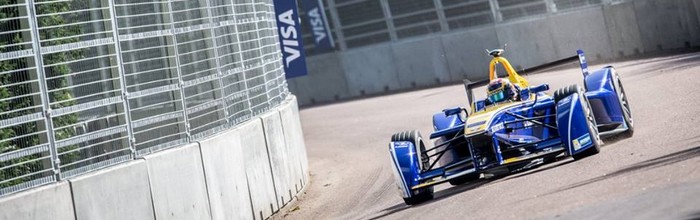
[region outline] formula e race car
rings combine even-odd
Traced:
[[[534,167],[549,161],[554,161],[557,156],[571,156],[576,160],[598,153],[602,144],[601,135],[615,135],[620,134],[631,136],[634,130],[632,116],[625,92],[620,77],[611,65],[589,73],[584,52],[578,49],[578,58],[583,74],[583,86],[573,85],[556,90],[552,96],[545,93],[549,88],[548,84],[531,86],[527,80],[519,75],[503,56],[504,49],[486,51],[493,57],[489,65],[489,77],[486,98],[473,101],[471,89],[486,83],[471,84],[467,86],[468,99],[471,104],[471,111],[463,108],[450,108],[433,115],[434,132],[429,137],[435,140],[433,147],[428,148],[418,131],[405,131],[394,134],[389,145],[397,185],[406,204],[413,205],[433,198],[433,185],[446,182],[455,185],[477,180],[484,174],[509,172]],[[507,78],[498,78],[496,71],[500,64],[507,74]]]

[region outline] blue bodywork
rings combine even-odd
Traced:
[[[419,184],[420,162],[417,156],[416,148],[413,143],[402,141],[400,142],[392,142],[390,145],[390,152],[394,166],[397,169],[395,173],[397,181],[401,183],[399,188],[402,188],[403,197],[406,198],[410,197],[414,195],[413,190],[410,189],[411,187]]]
[[[526,167],[560,155],[577,155],[595,146],[594,141],[599,139],[599,133],[612,132],[626,128],[622,107],[614,85],[615,68],[608,66],[590,73],[582,51],[578,52],[584,79],[583,91],[579,91],[557,100],[543,92],[550,88],[547,84],[522,89],[520,96],[525,98],[504,107],[495,106],[490,119],[472,124],[460,114],[465,109],[457,108],[446,109],[433,115],[433,125],[434,131],[429,137],[435,141],[436,147],[422,152],[416,152],[412,142],[391,142],[390,149],[397,171],[397,176],[401,179],[404,198],[408,198],[418,190],[469,174],[482,173],[497,169],[506,168],[510,170]],[[489,107],[486,100],[474,100],[472,114],[484,111]],[[416,154],[424,153],[430,157],[432,166],[421,168]],[[589,122],[586,108],[590,108],[595,122]],[[485,126],[482,130],[469,133],[469,129]]]
[[[591,105],[594,112],[596,122],[599,126],[602,132],[610,131],[619,127],[625,127],[623,112],[620,102],[614,88],[613,81],[613,77],[615,69],[610,66],[596,71],[587,76],[584,80],[584,84],[586,89],[586,95]]]

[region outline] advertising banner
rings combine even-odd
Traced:
[[[274,2],[276,17],[279,34],[279,38],[281,49],[283,56],[282,62],[283,62],[286,78],[290,78],[307,75],[307,70],[305,58],[305,54],[302,41],[301,27],[299,23],[299,16],[297,6],[295,0],[274,0]]]
[[[333,41],[328,22],[323,5],[320,0],[302,0],[302,7],[305,11],[308,19],[309,26],[313,33],[313,37],[315,45],[316,50],[323,51],[328,51],[334,49],[334,41]]]

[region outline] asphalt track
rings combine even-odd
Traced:
[[[392,133],[403,130],[418,129],[426,138],[431,131],[431,115],[446,107],[467,105],[463,85],[447,86],[304,109],[301,115],[310,166],[311,183],[296,203],[277,214],[274,218],[305,219],[560,219],[700,219],[700,95],[700,52],[613,63],[620,74],[631,105],[636,131],[632,138],[607,138],[600,154],[578,161],[567,158],[537,168],[500,177],[495,177],[455,187],[445,184],[436,187],[435,199],[416,206],[405,206],[395,189],[387,144]],[[573,83],[582,84],[581,71],[570,64],[571,68],[526,76],[532,85],[548,82],[553,90]],[[593,65],[591,69],[599,68],[603,65]],[[517,63],[517,58],[510,58],[511,62]]]

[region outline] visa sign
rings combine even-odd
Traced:
[[[306,11],[308,21],[313,32],[314,37],[314,41],[317,50],[326,51],[330,50],[334,47],[334,43],[332,37],[323,6],[319,0],[302,0],[302,6]]]
[[[277,24],[279,32],[279,39],[283,57],[282,63],[283,62],[286,78],[290,78],[307,75],[307,69],[305,59],[305,54],[303,46],[299,21],[299,16],[295,0],[274,0]]]

